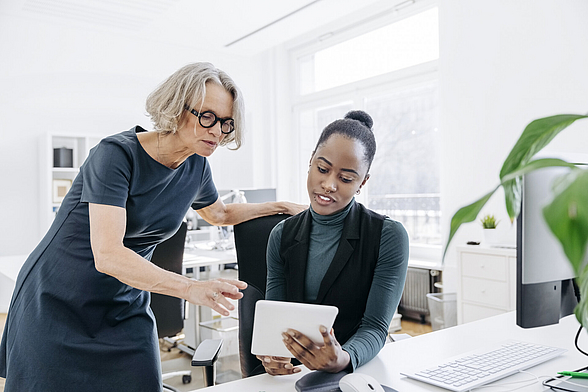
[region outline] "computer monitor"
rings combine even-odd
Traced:
[[[261,203],[271,201],[277,201],[276,194],[276,188],[262,188],[260,189],[240,189],[244,194],[247,203]],[[229,191],[219,191],[219,195],[223,195],[226,192],[228,193]]]
[[[551,167],[537,170],[524,176],[522,180],[522,209],[517,221],[517,276],[516,311],[517,325],[526,328],[530,328],[554,324],[558,323],[560,318],[573,313],[574,308],[578,302],[579,292],[575,286],[573,270],[559,242],[550,230],[544,219],[542,210],[553,198],[552,187],[555,179],[570,170],[562,167]]]

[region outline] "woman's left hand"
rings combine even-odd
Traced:
[[[333,330],[329,333],[325,327],[321,325],[320,332],[323,337],[324,344],[320,345],[315,343],[305,335],[294,329],[289,329],[282,334],[283,340],[285,345],[292,354],[304,365],[311,370],[319,370],[327,372],[336,373],[343,370],[349,365],[350,357],[348,353],[342,349],[340,344],[335,338]]]

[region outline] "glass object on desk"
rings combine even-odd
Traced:
[[[215,250],[224,251],[235,249],[233,230],[233,226],[213,226],[201,218],[196,211],[190,208],[185,217],[188,223],[188,232],[186,238],[186,248],[214,251]],[[243,203],[247,203],[247,198],[244,191],[235,189],[230,191],[218,191],[220,196],[220,200],[226,204]],[[258,197],[268,197],[267,194],[272,193],[275,200],[275,189],[267,190],[254,190]],[[236,263],[223,264],[223,269],[236,269],[238,268]],[[255,202],[262,202],[267,200],[257,200],[256,198]],[[203,239],[204,236],[209,238]],[[203,271],[202,266],[200,271]]]
[[[234,243],[233,230],[232,226],[218,226],[216,231],[213,230],[213,236],[216,236],[212,240],[214,243],[213,249],[220,250],[225,250],[234,249]],[[237,189],[234,189],[220,197],[220,200],[228,204],[229,203],[233,204],[238,203],[248,203],[244,192]]]
[[[212,226],[198,232],[204,232],[208,238],[204,240],[194,240],[191,235],[187,235],[186,243],[185,246],[189,248],[211,251],[216,250],[222,250],[222,251],[234,249],[234,239],[232,226]]]
[[[232,226],[220,226],[216,228],[218,229],[218,239],[215,241],[213,249],[220,250],[228,250],[234,248],[234,242],[233,231]]]

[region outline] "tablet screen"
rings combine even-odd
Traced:
[[[330,332],[338,312],[338,308],[334,306],[287,302],[279,301],[260,300],[256,303],[251,352],[255,355],[267,355],[294,358],[285,346],[281,334],[289,328],[297,330],[304,334],[312,340],[319,344],[323,343],[323,338],[319,330],[320,325],[324,325]]]

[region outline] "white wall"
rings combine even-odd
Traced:
[[[167,45],[119,36],[109,37],[100,32],[45,24],[0,16],[0,179],[1,183],[0,256],[29,253],[41,238],[38,232],[39,193],[38,152],[39,141],[46,132],[66,132],[107,135],[119,132],[138,124],[150,129],[151,125],[144,113],[145,97],[162,81],[174,71],[187,63],[197,61],[210,61],[230,74],[243,91],[247,106],[246,118],[260,124],[258,104],[260,96],[257,86],[261,77],[260,64],[255,59],[229,56],[179,45]],[[258,164],[254,171],[252,155],[256,151],[251,140],[260,129],[250,127],[244,147],[238,151],[218,150],[210,160],[218,188],[272,186],[265,174],[253,175],[264,165]]]
[[[444,0],[439,2],[440,16],[440,78],[441,130],[443,134],[441,193],[443,217],[442,224],[447,237],[450,219],[457,209],[479,198],[498,184],[498,175],[503,161],[527,124],[534,119],[562,113],[586,113],[588,109],[588,39],[588,2],[580,0],[516,0],[474,1]],[[588,152],[588,122],[579,122],[559,135],[547,149],[553,151]],[[446,260],[449,268],[444,278],[447,290],[454,290],[455,245],[465,244],[468,240],[482,240],[482,230],[479,223],[471,223],[461,228],[454,239]],[[503,193],[497,193],[482,213],[494,213],[501,221],[499,228],[503,239],[514,244],[516,229],[510,225],[504,206]]]

